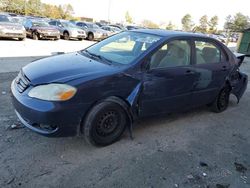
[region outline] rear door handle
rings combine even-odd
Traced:
[[[227,71],[227,66],[222,66],[222,70],[221,68],[222,71]]]

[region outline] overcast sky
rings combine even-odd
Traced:
[[[164,22],[168,23],[170,21],[177,26],[181,26],[181,19],[186,13],[190,13],[193,18],[193,20],[197,23],[200,17],[205,14],[210,17],[214,15],[219,16],[219,27],[222,27],[226,16],[230,14],[234,15],[235,13],[240,12],[246,15],[250,16],[250,0],[206,0],[208,1],[200,0],[42,0],[42,2],[59,5],[60,4],[65,4],[70,3],[73,7],[75,12],[75,16],[80,16],[89,17],[93,18],[97,20],[103,19],[107,20],[109,15],[111,21],[124,21],[125,13],[127,10],[136,22],[140,22],[144,19],[148,19],[158,23]],[[109,2],[110,3],[110,15],[109,13]]]

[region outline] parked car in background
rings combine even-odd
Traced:
[[[130,25],[129,25],[125,27],[127,28],[125,29],[129,30],[142,29],[142,27]]]
[[[115,27],[123,31],[127,30],[127,28],[122,25],[118,24],[110,24],[107,26]]]
[[[85,30],[87,38],[87,39],[92,41],[93,40],[101,40],[107,38],[109,35],[108,31],[106,31],[102,29],[97,25],[93,23],[87,22],[77,22],[76,25],[77,26],[82,29]]]
[[[96,22],[94,23],[100,27],[107,25],[106,23]]]
[[[222,34],[218,34],[217,37],[217,39],[223,43],[226,43],[227,41],[227,36],[226,36]]]
[[[206,105],[214,112],[224,112],[228,107],[230,94],[235,95],[239,101],[247,88],[248,76],[238,70],[243,60],[238,59],[227,47],[217,40],[201,35],[189,33],[150,29],[142,29],[144,30],[125,31],[110,37],[81,51],[46,58],[38,60],[25,66],[11,84],[12,97],[17,116],[26,127],[42,135],[51,137],[72,136],[83,133],[86,141],[92,144],[102,146],[109,145],[120,139],[127,126],[130,130],[134,120],[148,116],[159,115],[182,111],[196,107]]]
[[[122,30],[116,27],[110,26],[104,26],[100,27],[104,30],[105,30],[109,32],[109,35],[113,35],[118,33],[121,32],[122,32]]]
[[[26,32],[24,27],[20,24],[19,23],[15,23],[11,22],[8,16],[3,14],[0,14],[0,38],[17,38],[19,40],[24,40],[26,37]]]
[[[60,31],[54,27],[49,25],[48,23],[41,20],[31,19],[27,19],[25,23],[24,26],[25,24],[26,33],[27,37],[29,37],[35,40],[43,39],[47,39],[56,40],[60,39]]]
[[[86,38],[86,32],[78,27],[74,24],[71,22],[64,20],[53,20],[48,23],[53,26],[59,30],[60,32],[61,37],[66,40],[73,39],[75,39],[82,40]]]

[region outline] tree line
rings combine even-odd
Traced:
[[[218,16],[214,16],[209,19],[207,15],[203,15],[199,20],[199,24],[197,25],[195,25],[190,14],[186,14],[182,19],[181,21],[182,25],[182,30],[186,31],[206,33],[212,33],[214,34],[218,32],[218,30],[217,28],[219,19]],[[227,16],[224,25],[224,30],[232,32],[240,32],[250,27],[250,20],[248,16],[242,14],[242,13],[238,13],[233,16],[231,15]]]
[[[69,4],[61,5],[58,6],[49,4],[43,3],[39,0],[1,0],[0,3],[0,12],[7,12],[14,13],[22,15],[26,15],[39,16],[48,17],[58,19],[74,19],[73,15],[74,13],[73,7]]]
[[[216,15],[210,18],[206,15],[204,15],[199,19],[199,23],[197,24],[194,23],[191,14],[187,14],[182,17],[181,21],[182,25],[182,29],[183,31],[192,32],[197,32],[215,34],[219,32],[220,32],[217,27],[218,27],[219,17],[217,16]],[[232,15],[228,15],[225,20],[224,26],[224,30],[228,32],[240,32],[246,29],[250,28],[250,18],[247,16],[242,14],[242,13],[238,13],[233,16]],[[157,24],[149,20],[143,20],[142,22],[142,26],[150,28],[160,28],[160,25]],[[128,11],[127,11],[125,15],[125,19],[127,23],[133,23],[133,20]],[[165,28],[165,29],[170,30],[174,30],[178,28],[171,22],[169,22]]]

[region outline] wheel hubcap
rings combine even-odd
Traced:
[[[104,136],[104,137],[109,135],[113,133],[116,129],[119,123],[118,113],[117,115],[117,113],[113,111],[109,111],[100,116],[97,127],[97,132],[100,136]]]
[[[218,102],[220,103],[218,104],[221,109],[225,108],[227,104],[228,98],[228,93],[226,89],[225,89],[221,92],[220,97]]]

